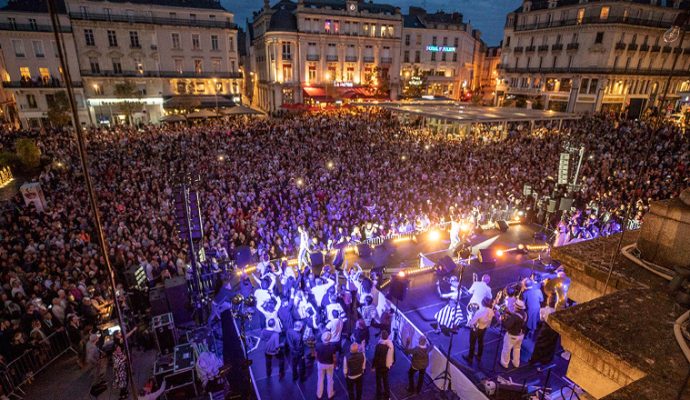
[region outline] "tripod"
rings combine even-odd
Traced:
[[[454,338],[457,332],[458,331],[450,329],[450,341],[447,350],[446,365],[444,371],[439,374],[433,381],[443,380],[442,388],[440,391],[440,398],[449,400],[457,397],[452,390],[451,385],[451,377],[449,371],[451,357]],[[458,288],[455,301],[456,301],[452,316],[451,324],[455,325],[456,316],[460,306],[460,299],[462,291],[460,288],[465,267],[461,262],[460,267],[460,273],[458,283]]]

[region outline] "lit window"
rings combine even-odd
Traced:
[[[609,15],[610,7],[606,6],[605,6],[601,8],[600,15],[600,20],[607,20]]]
[[[195,61],[194,59],[195,71],[197,74],[201,74],[203,72],[202,61],[201,59],[196,59]]]
[[[20,67],[20,74],[22,79],[25,80],[29,80],[31,79],[31,75],[29,67]]]
[[[582,24],[584,20],[585,12],[585,8],[579,8],[577,14],[577,22],[578,24]]]

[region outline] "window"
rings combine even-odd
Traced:
[[[585,12],[585,8],[579,8],[577,12],[577,24],[582,24],[584,21]]]
[[[235,37],[231,36],[229,38],[229,51],[234,52],[235,50],[234,42],[234,38]]]
[[[308,67],[308,79],[309,81],[313,81],[316,80],[316,65],[312,64],[311,63]]]
[[[195,73],[200,74],[203,72],[202,60],[200,59],[195,59],[194,62]]]
[[[324,31],[327,33],[331,33],[331,26],[332,28],[331,20],[327,19],[324,23]]]
[[[410,36],[411,35],[407,34],[405,36],[405,45],[408,46],[410,45]]]
[[[30,29],[33,31],[37,31],[38,29],[38,27],[36,19],[32,18],[27,19],[29,20]]]
[[[403,62],[407,63],[409,62],[409,58],[410,54],[408,50],[405,50],[403,56]]]
[[[435,45],[433,46],[437,45],[437,38],[438,37],[434,36],[432,38],[432,45]]]
[[[445,52],[444,51],[441,55],[441,61],[445,62],[446,61],[446,57],[447,53]]]
[[[190,18],[192,21],[196,21],[197,17],[196,14],[192,13],[190,14]]]
[[[177,73],[182,73],[183,71],[183,59],[176,58],[175,60],[174,58],[175,71],[179,72]]]
[[[282,68],[283,80],[285,82],[290,82],[293,80],[292,69],[292,65],[290,64],[283,64]]]
[[[420,51],[418,50],[416,51],[415,52],[415,63],[419,63],[420,61]]]
[[[122,69],[121,62],[119,58],[112,58],[112,62],[113,72],[117,74],[121,74],[122,73]]]
[[[455,51],[453,54],[452,61],[455,62],[457,61],[457,54]]]
[[[231,60],[231,71],[234,72],[236,71],[236,65],[234,60]]]
[[[448,37],[443,37],[443,42],[442,40],[443,46],[447,46],[448,44]]]
[[[17,57],[25,57],[24,45],[22,40],[12,40],[12,42],[16,58]]]
[[[211,49],[214,50],[219,50],[218,37],[217,35],[211,35]]]
[[[199,50],[200,48],[200,35],[198,34],[192,34],[192,48],[196,50]]]
[[[417,34],[416,37],[416,45],[421,45],[422,37],[422,35],[421,34]]]
[[[98,84],[94,84],[93,87],[95,95],[103,95],[103,86]]]
[[[40,58],[41,58],[45,57],[44,47],[43,45],[43,41],[39,40],[36,40],[32,41],[33,50],[34,50],[35,57]]]
[[[135,68],[138,74],[144,75],[144,66],[142,61],[140,60],[142,59],[135,58],[134,60]]]
[[[20,67],[20,75],[23,81],[24,80],[29,80],[31,79],[31,75],[29,67]]]
[[[436,61],[436,52],[432,52],[431,55],[431,61]]]
[[[598,83],[598,79],[591,79],[590,83],[589,88],[588,94],[595,94],[597,90]]]
[[[94,57],[90,57],[89,60],[90,68],[92,73],[96,74],[100,73],[100,66],[98,60],[98,58]]]
[[[600,20],[607,20],[609,15],[610,9],[610,7],[609,6],[605,6],[601,8],[600,15]]]
[[[354,71],[354,67],[350,66],[349,65],[346,69],[345,76],[345,80],[349,82],[353,81],[354,79],[355,74]]]
[[[118,45],[116,32],[113,30],[108,30],[107,33],[109,46],[112,47],[117,47]]]
[[[456,49],[459,45],[459,39],[460,38],[456,37],[454,39],[454,47],[456,47]]]
[[[8,20],[9,25],[12,30],[16,30],[17,29],[16,22],[16,18],[12,17],[9,17]]]
[[[129,32],[130,40],[130,47],[135,48],[140,48],[141,46],[139,40],[138,32],[136,31],[131,31]]]
[[[291,43],[289,42],[282,42],[282,59],[285,60],[290,60],[292,59],[291,50]]]
[[[93,31],[92,29],[85,29],[84,32],[85,44],[88,46],[95,46],[95,41]]]
[[[604,32],[597,32],[596,35],[595,42],[593,43],[598,44],[604,43],[603,42]]]
[[[37,104],[35,96],[32,94],[28,94],[26,95],[27,99],[27,102],[28,108],[34,109],[37,108]]]
[[[180,49],[180,37],[179,33],[173,33],[171,34],[172,44],[172,48],[175,49]]]
[[[211,59],[213,72],[217,73],[220,72],[221,68],[221,60],[217,58]]]

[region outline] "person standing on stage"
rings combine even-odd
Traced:
[[[449,248],[447,249],[451,252],[454,252],[456,248],[460,245],[460,237],[461,225],[460,221],[456,219],[453,215],[451,215],[450,242]]]
[[[429,354],[433,348],[425,336],[420,336],[417,347],[411,348],[409,347],[411,342],[411,337],[407,337],[405,353],[411,356],[411,363],[410,368],[408,371],[408,384],[407,391],[411,393],[420,393],[423,386],[426,369],[429,364]],[[418,373],[417,385],[414,387],[414,375]]]
[[[360,351],[358,343],[355,342],[350,345],[350,351],[343,361],[343,373],[346,379],[346,384],[348,392],[348,396],[349,400],[362,400],[362,388],[364,372],[366,365],[366,358],[364,352]]]
[[[286,341],[289,352],[292,370],[292,378],[294,382],[299,378],[303,383],[306,379],[305,345],[302,331],[303,325],[302,321],[295,321],[293,329],[287,330]]]
[[[305,266],[310,264],[309,254],[310,256],[310,242],[308,233],[303,226],[298,226],[299,238],[299,244],[298,263],[298,267],[301,272]]]
[[[471,328],[470,333],[470,345],[468,355],[462,357],[471,365],[475,356],[475,347],[477,351],[476,356],[478,364],[481,364],[481,360],[483,352],[484,340],[485,334],[493,319],[495,314],[493,308],[493,300],[489,297],[485,297],[482,301],[481,308],[477,311],[467,325]]]
[[[473,283],[468,291],[472,295],[468,304],[474,304],[478,307],[476,309],[480,308],[484,298],[492,298],[492,291],[489,285],[491,280],[489,274],[484,274],[481,279],[482,280],[477,280],[477,275],[473,273]],[[475,311],[473,310],[469,310],[469,314],[467,318],[469,327],[469,321],[473,318]]]
[[[520,362],[521,347],[524,337],[524,331],[527,318],[525,311],[525,303],[521,300],[517,300],[514,305],[515,311],[509,312],[503,322],[503,326],[506,330],[503,341],[503,345],[501,355],[501,365],[507,369],[511,360],[511,352],[512,354],[512,363],[515,368],[519,368]]]
[[[316,390],[317,399],[321,399],[324,389],[324,377],[327,379],[327,398],[331,399],[335,396],[333,376],[336,359],[336,352],[335,345],[331,341],[331,333],[327,331],[322,334],[320,343],[316,344],[316,353],[318,373],[317,378],[317,392]]]
[[[528,318],[526,327],[528,332],[528,336],[532,336],[536,331],[539,320],[541,304],[544,300],[544,297],[540,287],[534,284],[534,280],[528,279],[525,282],[525,290],[523,293],[523,298],[526,305]]]
[[[280,330],[276,323],[276,319],[271,319],[267,321],[267,327],[261,332],[261,340],[266,343],[264,351],[265,353],[265,364],[267,377],[270,378],[272,374],[272,364],[273,358],[277,358],[279,362],[279,380],[283,378],[285,374],[285,363],[283,347],[283,343],[281,343]]]
[[[372,362],[376,377],[376,396],[377,400],[388,400],[390,397],[389,374],[390,369],[394,361],[394,347],[392,341],[390,340],[388,331],[384,330],[381,333],[381,338],[375,348],[374,358]]]

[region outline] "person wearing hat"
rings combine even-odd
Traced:
[[[539,316],[542,302],[544,301],[544,297],[540,287],[534,283],[533,279],[526,279],[524,283],[524,289],[523,296],[526,306],[528,319],[527,320],[527,326],[528,335],[533,335],[536,331],[539,320]]]
[[[511,360],[511,352],[512,354],[512,363],[515,368],[519,368],[520,360],[521,347],[524,337],[524,330],[527,319],[527,315],[525,311],[525,303],[521,300],[516,300],[514,305],[515,311],[508,311],[506,318],[503,321],[503,326],[506,330],[503,340],[503,345],[501,355],[501,364],[504,368],[508,368]]]
[[[336,349],[335,344],[331,342],[331,333],[327,331],[322,334],[320,343],[316,344],[316,354],[318,375],[317,376],[317,389],[316,394],[318,399],[321,399],[324,388],[324,375],[327,381],[327,398],[330,399],[335,397],[333,376],[336,359]]]

